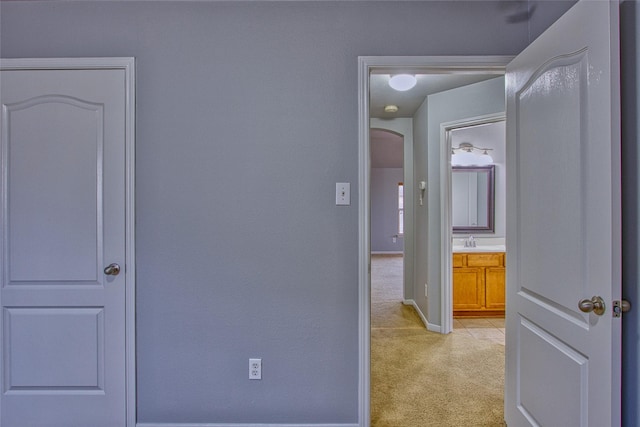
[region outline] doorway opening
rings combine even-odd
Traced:
[[[449,333],[456,327],[463,329],[467,326],[473,326],[467,331],[472,335],[484,334],[483,338],[504,342],[506,218],[506,118],[504,112],[466,119],[441,124],[441,213],[443,236],[441,253],[450,255],[442,258],[442,333]],[[474,265],[471,269],[467,261],[468,255],[479,257],[493,256],[488,265]],[[453,155],[460,152],[470,153],[474,156],[452,161]],[[458,148],[473,145],[474,149],[470,151]],[[480,153],[490,154],[485,161]],[[457,287],[454,287],[454,276],[457,280]],[[479,331],[473,329],[488,329]]]
[[[371,421],[371,304],[371,165],[369,157],[371,127],[377,127],[374,120],[392,121],[388,118],[369,116],[376,105],[372,92],[378,76],[384,76],[388,81],[389,75],[401,71],[430,76],[437,80],[476,78],[475,82],[494,79],[504,74],[505,67],[511,57],[360,57],[359,62],[359,248],[360,382],[359,390],[360,402],[359,409],[361,425],[369,425]],[[419,138],[425,141],[429,139],[428,130],[429,115],[427,107],[421,111],[425,126],[411,122],[414,141],[412,147],[413,161],[411,165],[413,172],[403,181],[405,202],[416,200],[412,211],[415,216],[412,233],[405,229],[405,257],[408,250],[413,251],[414,266],[405,265],[406,276],[411,276],[411,281],[405,280],[405,300],[411,300],[427,330],[444,333],[441,302],[441,260],[429,260],[428,255],[440,251],[441,242],[446,233],[441,233],[440,224],[439,190],[440,186],[440,158],[438,141],[435,155],[426,152],[427,144],[417,143]],[[410,236],[415,240],[412,244],[406,243]],[[504,111],[504,97],[502,95],[503,105],[500,111]],[[438,89],[440,92],[451,88]],[[418,106],[422,104],[424,95]]]
[[[401,299],[405,302],[410,296],[410,290],[405,287],[412,281],[413,253],[413,198],[405,183],[411,181],[413,170],[412,146],[413,142],[411,123],[406,118],[392,122],[373,121],[370,133],[371,185],[370,189],[371,199],[371,255],[378,257],[400,257],[400,262],[394,262],[394,269],[400,269],[399,288]]]

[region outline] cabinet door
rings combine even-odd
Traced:
[[[486,268],[485,279],[486,305],[486,309],[505,309],[505,268]]]
[[[485,298],[484,285],[484,268],[455,268],[453,271],[453,310],[483,309]]]

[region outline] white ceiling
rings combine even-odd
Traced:
[[[404,92],[396,91],[388,85],[390,74],[370,74],[370,117],[386,119],[395,118],[412,118],[420,106],[428,95],[498,77],[496,74],[416,74],[417,82],[416,87]],[[397,113],[384,113],[384,107],[390,104],[400,107]]]
[[[369,112],[369,117],[382,119],[403,118],[412,118],[427,96],[440,92],[498,77],[496,74],[428,74],[423,70],[424,75],[414,69],[417,79],[417,85],[411,90],[404,92],[395,91],[388,86],[390,72],[402,72],[402,70],[386,70],[376,70],[370,75]],[[372,167],[402,167],[403,148],[402,137],[389,132],[371,130],[371,155]],[[537,3],[527,0],[505,1],[496,2],[499,11],[509,23],[527,22],[535,12]],[[398,111],[394,113],[384,113],[384,106],[390,104],[398,106]]]
[[[370,118],[390,119],[395,118],[412,118],[427,96],[440,92],[498,77],[496,74],[416,74],[417,82],[416,86],[410,90],[403,92],[396,91],[387,84],[391,74],[370,74]],[[403,168],[403,137],[396,134],[373,128],[370,132],[371,156],[371,168]],[[398,113],[384,113],[384,106],[389,104],[398,105]]]

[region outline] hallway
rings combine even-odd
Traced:
[[[427,331],[413,307],[402,304],[402,257],[378,256],[374,255],[371,259],[372,274],[371,299],[371,427],[437,426],[441,427],[468,426],[503,426],[504,345],[497,342],[500,332],[500,319],[490,319],[497,324],[489,326],[489,322],[476,322],[480,328],[473,328],[472,323],[447,335]],[[470,329],[476,329],[477,338],[472,335]]]

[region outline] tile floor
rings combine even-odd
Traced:
[[[489,341],[504,345],[505,343],[505,318],[465,318],[463,319],[454,319],[453,328],[453,333],[463,334],[467,334],[477,339]]]

